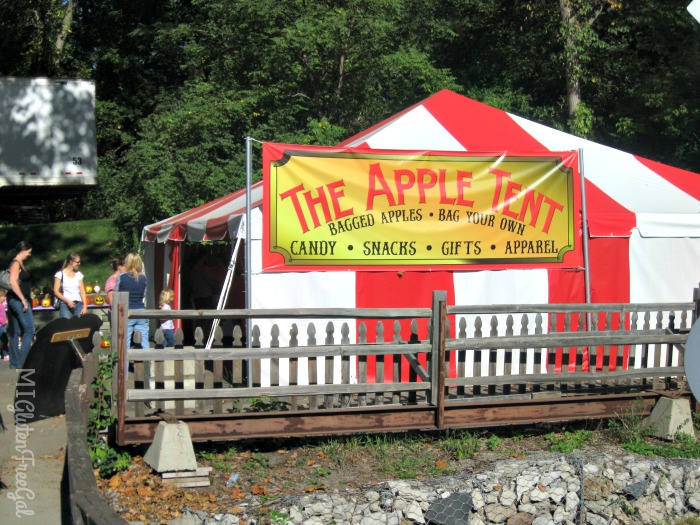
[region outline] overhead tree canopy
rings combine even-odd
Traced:
[[[513,2],[504,0],[263,0],[253,2],[214,0],[62,0],[28,0],[0,3],[0,75],[12,76],[87,77],[96,80],[100,187],[85,202],[79,216],[118,216],[125,248],[133,248],[142,226],[242,187],[244,180],[246,135],[260,140],[332,145],[445,87],[542,123],[686,169],[700,171],[700,26],[681,5],[659,0],[574,0]]]

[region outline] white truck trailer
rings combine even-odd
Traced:
[[[79,194],[92,188],[96,184],[97,158],[95,115],[95,86],[93,81],[78,79],[63,79],[0,77],[0,191],[7,205],[9,196],[16,196],[21,199],[31,194],[41,200]]]

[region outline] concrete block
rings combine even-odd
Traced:
[[[645,428],[651,427],[654,431],[654,436],[663,439],[672,439],[680,432],[695,437],[689,400],[685,399],[674,399],[661,397],[653,409],[649,417],[645,419],[642,426]]]
[[[144,461],[156,471],[160,473],[176,471],[197,470],[197,465],[193,445],[187,424],[181,421],[174,423],[168,423],[162,420],[158,425],[153,442],[144,456]]]

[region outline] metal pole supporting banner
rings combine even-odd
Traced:
[[[252,306],[252,265],[251,261],[252,257],[252,241],[251,226],[252,222],[251,211],[251,190],[252,168],[252,137],[248,136],[246,138],[246,216],[245,255],[245,299],[246,309],[250,310]],[[251,349],[252,329],[252,319],[248,319],[245,324],[246,326],[246,347]],[[248,361],[247,370],[248,382],[247,380],[248,387],[252,387],[253,381],[250,359]]]
[[[582,211],[582,246],[584,262],[584,276],[585,296],[586,304],[591,304],[590,276],[589,259],[589,241],[590,237],[587,220],[587,203],[585,185],[583,153],[583,148],[578,148],[579,166],[579,171],[581,191]],[[588,326],[589,331],[591,328],[590,315],[589,313]]]

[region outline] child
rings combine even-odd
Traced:
[[[0,353],[2,361],[9,361],[9,342],[7,332],[7,309],[6,292],[0,288]]]
[[[161,322],[160,327],[163,333],[165,339],[164,344],[165,347],[174,347],[175,343],[174,323],[172,319],[168,319]],[[172,310],[171,305],[174,299],[174,292],[170,289],[163,289],[160,294],[159,306],[161,310]]]

